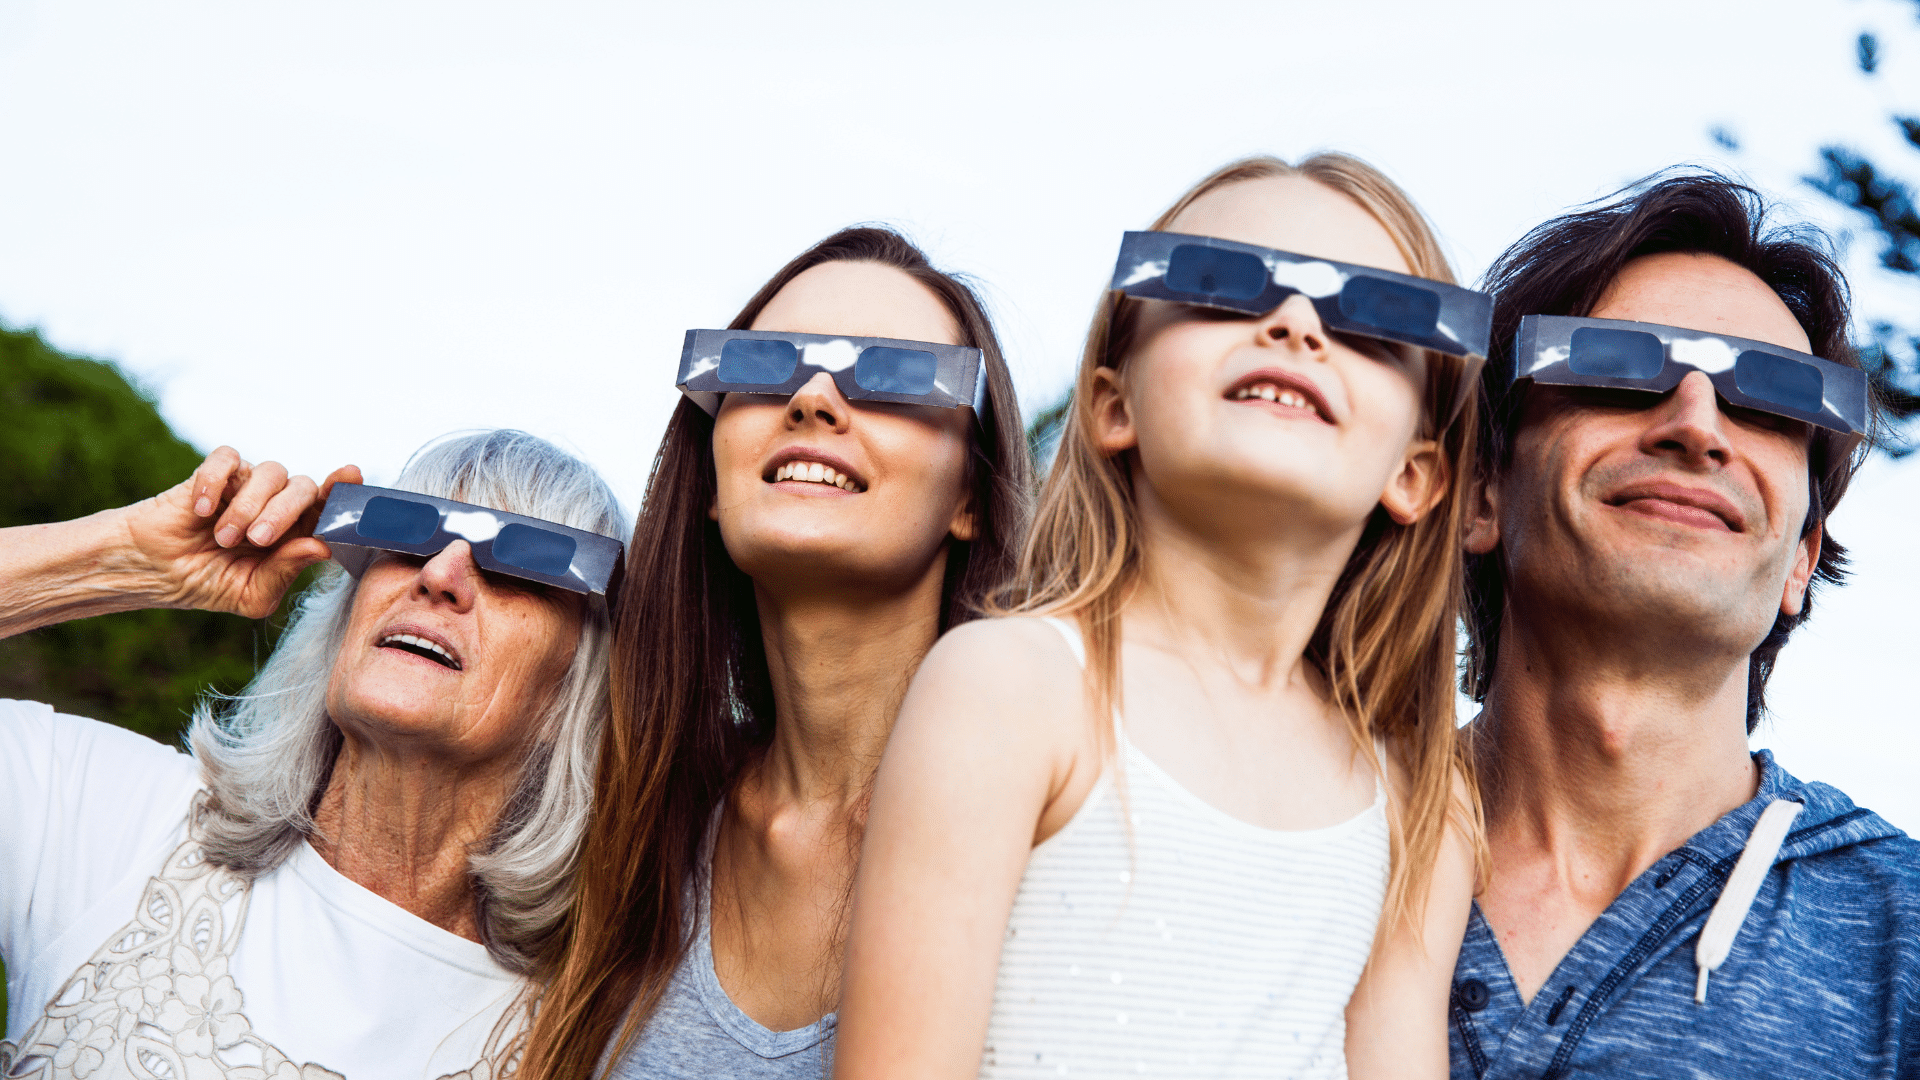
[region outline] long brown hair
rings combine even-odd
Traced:
[[[733,563],[708,512],[717,491],[711,417],[684,399],[670,418],[635,529],[613,635],[612,723],[606,728],[572,917],[535,976],[547,982],[523,1066],[529,1080],[587,1080],[611,1041],[624,1048],[652,1015],[689,944],[687,903],[710,816],[745,768],[773,739],[775,707],[751,579]],[[984,306],[966,282],[933,268],[918,247],[890,229],[859,226],[832,235],[784,266],[748,302],[729,327],[745,330],[779,291],[809,268],[836,261],[871,262],[899,269],[940,297],[960,328],[961,343],[984,351],[990,405],[971,441],[967,479],[979,528],[972,543],[949,542],[940,629],[971,619],[1012,575],[1028,507],[1031,469],[1013,386]]]
[[[1416,523],[1402,527],[1376,507],[1328,601],[1305,655],[1323,677],[1360,753],[1377,764],[1373,740],[1379,736],[1409,775],[1407,790],[1392,806],[1393,872],[1388,911],[1415,922],[1450,815],[1478,837],[1478,802],[1460,806],[1451,793],[1456,775],[1471,780],[1470,765],[1456,735],[1454,707],[1455,629],[1462,587],[1460,544],[1467,502],[1464,492],[1474,462],[1475,404],[1440,432],[1465,372],[1457,359],[1429,352],[1421,436],[1438,439],[1448,482],[1442,501]],[[1093,403],[1096,371],[1125,372],[1141,305],[1118,291],[1103,296],[1089,333],[1056,459],[1043,489],[1018,578],[1019,600],[1008,611],[1077,615],[1086,634],[1090,714],[1104,719],[1120,706],[1120,613],[1139,575],[1142,547],[1128,454],[1109,455],[1099,447]],[[1238,160],[1203,179],[1150,226],[1161,231],[1198,198],[1234,183],[1274,177],[1305,177],[1353,199],[1383,225],[1416,275],[1451,283],[1455,279],[1435,236],[1411,200],[1375,168],[1347,155],[1322,153],[1293,166],[1269,156]],[[1098,722],[1102,745],[1109,745],[1110,723]]]

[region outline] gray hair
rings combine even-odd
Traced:
[[[345,639],[358,582],[332,563],[302,597],[275,648],[246,691],[199,703],[188,737],[211,794],[210,808],[197,826],[209,860],[249,878],[271,871],[317,830],[312,817],[344,739],[324,707],[330,675]],[[573,662],[549,698],[513,789],[488,839],[470,858],[481,937],[495,960],[522,973],[545,942],[558,932],[574,892],[574,876],[590,810],[600,739],[609,720],[608,677],[610,622],[605,603],[589,603]],[[393,487],[481,505],[624,539],[628,523],[610,487],[588,464],[523,431],[497,430],[450,437],[416,453]]]

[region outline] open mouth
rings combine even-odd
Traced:
[[[864,490],[856,481],[830,466],[817,461],[794,460],[778,466],[770,476],[768,482],[776,483],[786,481],[823,484],[836,487],[852,493],[857,493]]]
[[[1329,424],[1333,422],[1326,402],[1317,389],[1302,379],[1269,370],[1250,373],[1229,389],[1224,396],[1231,401],[1262,401],[1274,404],[1284,409],[1297,410]]]
[[[391,648],[421,656],[453,671],[463,671],[462,663],[445,646],[420,636],[403,633],[394,633],[381,637],[377,647]]]

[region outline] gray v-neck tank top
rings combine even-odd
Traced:
[[[711,938],[710,903],[712,830],[703,853],[703,874],[696,890],[694,935],[686,956],[674,973],[660,1005],[639,1037],[602,1075],[610,1080],[822,1080],[832,1074],[832,1042],[838,1019],[832,1012],[805,1028],[773,1032],[747,1015],[728,997],[715,972]]]

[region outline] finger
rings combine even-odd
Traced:
[[[318,498],[323,502],[330,496],[334,483],[365,484],[361,471],[357,465],[348,464],[336,469],[323,480],[318,489]]]
[[[254,466],[248,479],[231,500],[215,527],[215,542],[223,547],[234,547],[239,543],[243,534],[253,525],[268,502],[286,486],[288,473],[279,463],[270,461]]]
[[[215,449],[196,469],[192,477],[189,502],[195,516],[212,517],[225,497],[231,477],[246,465],[232,447],[223,445]]]
[[[346,465],[335,470],[326,477],[319,487],[315,501],[301,516],[295,530],[295,535],[310,535],[317,529],[321,512],[336,483],[363,484],[361,471],[355,465]]]
[[[328,546],[311,536],[291,540],[275,549],[258,564],[250,577],[238,613],[249,618],[265,618],[277,609],[284,594],[303,570],[328,558]]]
[[[260,547],[270,547],[288,533],[290,527],[296,525],[311,506],[315,505],[318,488],[311,479],[302,474],[290,478],[284,487],[268,501],[246,533],[249,542]]]

